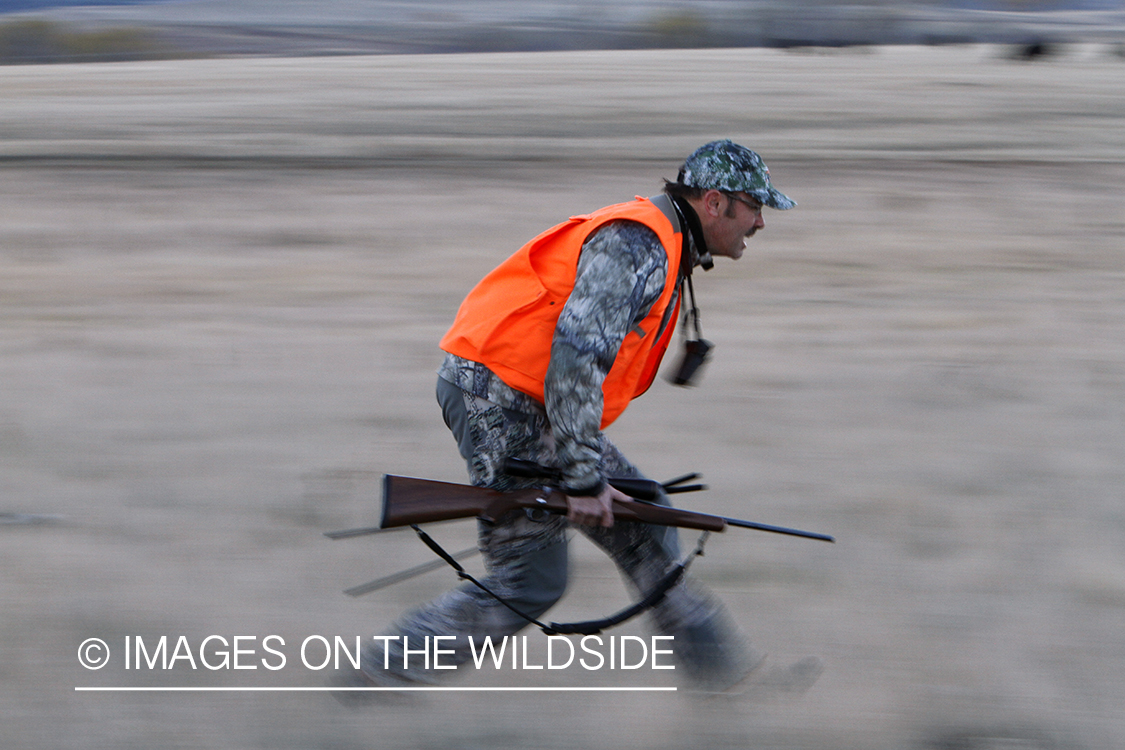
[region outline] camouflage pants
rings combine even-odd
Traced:
[[[479,544],[488,574],[481,581],[511,605],[533,617],[541,617],[563,594],[567,585],[567,521],[559,515],[537,520],[522,512],[514,512],[494,523],[479,524]],[[677,674],[706,689],[722,689],[738,681],[764,657],[754,651],[716,599],[686,577],[650,612],[660,635],[671,635]],[[472,484],[506,490],[535,484],[531,481],[500,474],[496,469],[508,455],[554,466],[551,428],[544,415],[520,413],[503,408],[438,379],[438,401],[468,466]],[[518,632],[529,623],[469,582],[403,616],[384,634],[407,637],[412,651],[421,648],[426,636],[456,636],[456,641],[443,640],[443,664],[461,664],[470,660],[469,636],[479,644],[486,635],[496,639]],[[610,556],[638,596],[649,593],[679,559],[676,529],[621,521],[610,528],[576,527]],[[417,656],[403,671],[402,638],[388,641],[386,654],[381,647],[365,654],[364,672],[413,681],[434,681],[442,672],[422,669]],[[638,477],[638,470],[605,437],[603,470],[607,476]]]

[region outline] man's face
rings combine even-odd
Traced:
[[[746,240],[763,227],[762,206],[757,200],[745,194],[710,191],[703,197],[708,221],[704,225],[705,238],[712,255],[737,259],[744,255]]]

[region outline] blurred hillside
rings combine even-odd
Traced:
[[[164,2],[121,2],[92,5],[56,0],[12,0],[0,4],[0,58],[8,63],[194,55],[307,55],[703,47],[833,47],[880,44],[1006,43],[1034,48],[1084,41],[1118,45],[1125,39],[1125,8],[1120,0],[960,0],[950,3],[859,2],[704,0],[698,2],[618,0],[607,2],[543,0],[417,0],[413,2],[390,0],[171,0]],[[121,46],[115,50],[105,34],[116,34]]]

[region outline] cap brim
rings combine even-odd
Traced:
[[[763,201],[764,205],[780,210],[787,210],[795,207],[797,203],[782,193],[771,187],[768,192],[768,199]]]

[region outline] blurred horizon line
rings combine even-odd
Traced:
[[[694,3],[623,0],[595,5],[586,1],[432,0],[410,3],[387,0],[331,0],[312,4],[303,0],[106,0],[94,6],[87,0],[0,0],[0,64],[249,55],[289,56],[686,48],[838,48],[879,45],[996,43],[1017,46],[1027,58],[1042,56],[1064,45],[1089,42],[1116,45],[1118,54],[1125,56],[1125,0],[956,0],[924,3],[878,2],[843,4],[804,0],[796,13],[792,4],[711,0]]]

